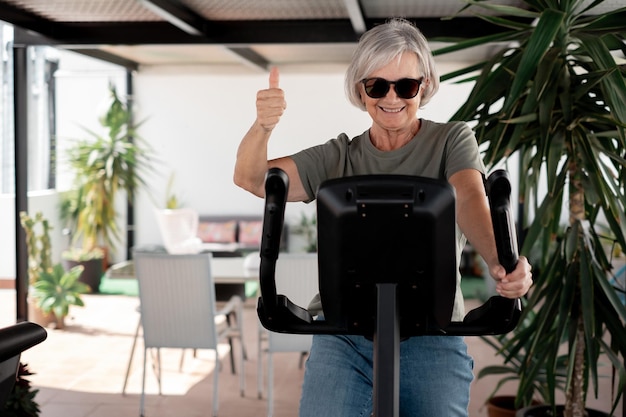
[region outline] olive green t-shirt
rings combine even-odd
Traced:
[[[346,176],[376,174],[392,174],[420,176],[447,180],[455,173],[465,169],[475,169],[484,174],[485,171],[474,134],[468,125],[462,122],[439,123],[422,119],[420,129],[413,139],[401,148],[390,151],[382,151],[374,147],[370,139],[369,130],[350,140],[345,133],[323,144],[303,150],[291,156],[296,164],[302,183],[309,197],[308,202],[314,200],[319,186],[324,180]],[[452,320],[462,320],[464,314],[463,298],[460,288],[460,274],[457,267],[457,286]],[[457,266],[460,264],[460,256],[467,241],[457,226],[456,231],[457,246],[456,250]],[[320,308],[319,301],[315,299],[309,307],[312,312],[319,312]]]

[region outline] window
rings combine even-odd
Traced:
[[[59,63],[54,57],[53,49],[45,46],[28,47],[27,53],[28,113],[27,117],[28,135],[28,190],[33,191],[55,188],[56,171],[55,136],[54,132],[56,123],[55,100],[55,81],[54,74]],[[15,193],[14,168],[14,111],[13,100],[14,92],[13,32],[11,26],[0,23],[0,43],[2,47],[2,56],[0,96],[0,111],[2,115],[0,122],[0,194],[11,194]]]

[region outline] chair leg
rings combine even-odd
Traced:
[[[272,352],[268,351],[267,355],[268,371],[268,386],[267,390],[268,394],[267,396],[268,408],[268,417],[273,417],[273,391],[274,375],[273,360],[273,356]]]
[[[142,384],[140,402],[140,417],[144,417],[145,413],[144,414],[145,406],[145,384],[146,376],[147,354],[147,349],[145,346],[144,349],[143,363],[142,380]]]
[[[240,345],[240,376],[239,380],[240,384],[240,393],[241,397],[245,397],[245,368],[244,363],[245,359],[245,355],[243,339],[243,335],[240,331],[239,339]]]
[[[219,358],[218,351],[219,350],[215,349],[215,354],[216,368],[214,372],[214,376],[213,397],[212,402],[213,400],[212,415],[213,417],[217,417],[218,413],[219,397],[218,391],[219,373],[217,369],[217,365],[219,362]]]
[[[236,373],[235,363],[234,350],[233,337],[229,336],[228,341],[230,349],[230,357],[231,369],[231,373],[234,374]],[[231,318],[231,314],[226,314],[226,319],[228,327],[232,327]]]
[[[162,395],[161,376],[161,361],[160,348],[154,348],[152,349],[156,349],[156,356],[153,351],[151,351],[152,359],[152,367],[158,383],[158,391],[159,395]]]
[[[124,381],[122,390],[122,394],[125,395],[126,388],[130,373],[133,358],[137,342],[139,332],[141,325],[141,320],[139,319],[134,337],[132,345],[129,359],[126,373]]]
[[[257,352],[257,388],[258,398],[261,399],[263,398],[263,343],[266,334],[264,329],[260,323],[258,325]]]

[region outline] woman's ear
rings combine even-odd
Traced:
[[[366,105],[364,95],[362,90],[361,89],[360,87],[359,89],[359,95],[361,103],[363,106],[364,108]]]
[[[430,84],[430,82],[429,78],[424,78],[421,84],[419,92],[420,96],[420,98],[422,98],[424,93],[424,90],[428,88]]]

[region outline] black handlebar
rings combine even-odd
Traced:
[[[307,334],[321,333],[330,334],[339,334],[346,333],[346,329],[335,327],[322,320],[315,321],[307,310],[293,303],[284,295],[276,294],[275,277],[275,268],[279,253],[280,235],[283,227],[285,207],[289,183],[287,175],[281,169],[273,168],[268,171],[266,178],[266,204],[261,248],[260,281],[261,294],[257,309],[260,321],[269,330],[286,333]],[[452,322],[445,328],[426,329],[423,334],[450,335],[474,335],[503,334],[514,329],[521,315],[521,304],[519,299],[510,299],[499,296],[492,296],[487,302],[467,314],[462,322]],[[511,187],[506,171],[500,170],[490,175],[485,184],[489,197],[496,244],[501,264],[510,272],[516,267],[518,257],[516,233],[509,202]]]
[[[490,174],[485,183],[486,190],[490,205],[491,216],[499,261],[508,273],[514,270],[518,261],[518,247],[516,230],[510,205],[511,186],[507,172],[503,170],[498,170]],[[494,328],[494,334],[500,334],[509,332],[515,327],[521,314],[521,303],[519,299],[511,299],[499,296],[494,296],[481,306],[469,312],[464,318],[463,326],[480,328],[489,327]],[[503,315],[497,318],[498,313]]]
[[[491,214],[499,261],[508,273],[514,270],[518,261],[518,246],[516,230],[510,205],[510,201],[511,187],[507,172],[503,170],[496,170],[488,177],[485,185],[490,204]]]
[[[0,362],[1,362],[20,354],[24,351],[44,341],[47,337],[47,332],[43,327],[31,322],[21,322],[14,325],[0,329]]]

